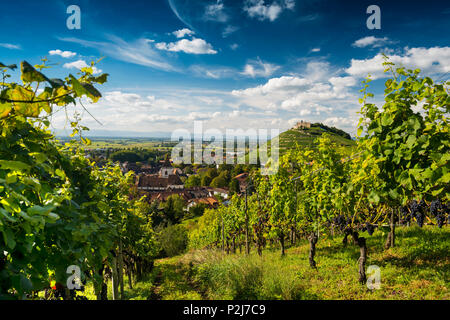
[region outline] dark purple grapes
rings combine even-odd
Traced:
[[[439,228],[443,228],[442,227],[445,221],[445,216],[442,214],[438,214],[436,218],[437,224]]]
[[[430,213],[433,215],[431,216],[437,217],[439,214],[442,208],[442,205],[439,199],[431,202],[430,207]]]
[[[375,227],[375,226],[371,224],[367,224],[366,227],[368,234],[371,235],[374,233]]]
[[[422,228],[424,223],[425,216],[422,212],[418,212],[417,214],[416,212],[416,219],[418,226]]]

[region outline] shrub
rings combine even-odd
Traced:
[[[165,228],[159,233],[159,242],[164,253],[169,257],[170,257],[184,253],[187,247],[188,240],[186,228],[182,225],[170,225]]]

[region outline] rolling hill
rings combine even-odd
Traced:
[[[280,134],[279,137],[280,154],[282,154],[288,150],[294,148],[298,145],[299,146],[313,146],[316,139],[320,137],[323,133],[327,132],[330,134],[332,141],[336,143],[339,146],[345,148],[351,149],[357,144],[351,138],[349,134],[339,129],[333,127],[329,127],[319,123],[314,123],[316,124],[312,124],[310,128],[302,127],[304,128],[292,128]]]
[[[316,139],[326,132],[330,134],[332,141],[336,143],[340,149],[341,147],[344,153],[351,154],[356,144],[349,134],[342,130],[333,127],[329,127],[320,123],[315,123],[308,127],[295,127],[283,132],[279,136],[279,156],[283,155],[287,150],[294,149],[298,146],[301,147],[310,147],[314,145]],[[248,150],[245,155],[247,164],[249,157]],[[264,144],[263,149],[267,148]],[[268,149],[270,151],[270,144]],[[254,149],[251,154],[253,154]]]

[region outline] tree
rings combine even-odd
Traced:
[[[201,178],[197,175],[192,175],[188,177],[185,182],[185,186],[186,188],[190,188],[198,186],[201,186]]]

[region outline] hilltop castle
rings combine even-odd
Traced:
[[[304,122],[302,119],[300,122],[298,122],[294,125],[294,129],[300,129],[307,128],[311,128],[311,123],[309,122]]]

